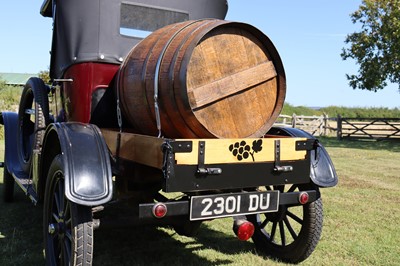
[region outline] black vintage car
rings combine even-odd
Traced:
[[[91,265],[93,260],[94,230],[105,224],[113,226],[122,220],[137,224],[172,225],[179,234],[193,235],[202,222],[232,216],[234,232],[240,240],[252,239],[259,250],[272,257],[287,262],[297,263],[307,258],[317,245],[321,234],[323,213],[320,188],[336,186],[337,177],[329,156],[318,140],[306,132],[291,128],[277,128],[273,125],[282,108],[286,92],[285,73],[278,52],[268,37],[251,25],[224,20],[228,8],[226,0],[123,0],[46,0],[42,5],[41,14],[54,20],[50,71],[51,85],[36,77],[28,80],[22,92],[18,113],[2,112],[0,118],[5,130],[4,202],[12,202],[15,183],[28,195],[32,202],[43,206],[43,229],[46,263],[50,265]],[[129,209],[118,216],[115,210]]]

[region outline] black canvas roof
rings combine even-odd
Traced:
[[[150,32],[165,25],[180,21],[205,18],[225,18],[227,10],[227,0],[122,0],[47,0],[42,4],[41,15],[54,18],[52,50],[51,54],[50,77],[55,78],[61,78],[65,70],[73,64],[81,62],[94,61],[120,64],[133,46],[141,40],[140,36],[126,36],[123,29],[135,29],[139,32]]]

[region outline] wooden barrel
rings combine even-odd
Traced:
[[[118,87],[123,114],[139,133],[157,136],[160,130],[162,136],[170,138],[232,138],[261,137],[268,131],[278,116],[283,106],[286,89],[285,75],[282,63],[279,55],[269,38],[255,28],[246,24],[214,19],[210,20],[189,21],[167,26],[154,32],[134,47],[130,52],[119,70]]]

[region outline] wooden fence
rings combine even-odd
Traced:
[[[335,135],[335,131],[338,139],[400,139],[400,118],[348,118],[339,116],[337,117],[330,118],[326,115],[320,116],[306,116],[293,114],[292,116],[284,115],[280,115],[274,126],[278,126],[298,128],[306,131],[315,136],[322,136]]]
[[[299,115],[293,114],[292,116],[286,115],[280,115],[274,125],[277,126],[289,127],[298,128],[306,131],[315,136],[325,136],[329,134],[332,130],[336,130],[336,128],[331,127],[329,122],[331,119],[327,115],[319,116],[309,116]]]
[[[348,139],[352,138],[359,139],[384,139],[395,138],[400,139],[400,118],[345,118],[338,115],[337,122],[337,139]]]

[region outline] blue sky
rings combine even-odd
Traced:
[[[275,45],[282,59],[285,69],[287,81],[287,88],[286,101],[293,105],[303,105],[312,107],[332,105],[354,107],[400,107],[400,95],[397,85],[391,85],[377,93],[359,90],[354,90],[348,86],[345,74],[356,74],[357,68],[354,61],[343,61],[340,56],[341,50],[345,45],[344,40],[346,35],[355,31],[360,26],[352,24],[349,15],[361,5],[361,0],[323,0],[293,1],[283,0],[279,1],[263,0],[229,0],[228,20],[245,22],[254,25],[266,34]],[[35,73],[48,68],[50,59],[51,36],[52,20],[41,16],[38,12],[43,1],[39,0],[0,1],[0,72]]]

